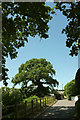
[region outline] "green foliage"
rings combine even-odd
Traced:
[[[57,90],[54,90],[53,92],[56,98],[56,99],[60,100],[61,99],[61,95],[59,94]]]
[[[80,93],[80,67],[77,71],[75,79],[75,83],[77,90],[77,95],[79,95]]]
[[[19,71],[12,80],[12,81],[14,84],[14,86],[20,83],[22,83],[22,90],[26,90],[26,92],[24,93],[28,94],[26,93],[31,92],[32,96],[33,94],[38,96],[40,96],[38,97],[46,95],[50,92],[49,91],[50,88],[55,86],[58,85],[58,81],[55,79],[53,79],[53,75],[55,75],[55,70],[53,68],[52,64],[50,62],[46,61],[47,60],[43,58],[39,59],[34,58],[32,59],[28,61],[27,60],[25,64],[21,64],[20,68],[19,66]],[[46,85],[48,86],[43,86]]]
[[[35,95],[33,96],[31,96],[23,100],[24,104],[26,100],[28,102],[29,102],[35,99],[39,99],[39,97]]]
[[[45,95],[49,95],[50,93],[50,88],[51,90],[50,86],[46,87],[42,85],[41,84],[41,89],[40,86],[36,89],[34,90],[34,94],[35,94],[39,97],[44,97]],[[52,83],[51,82],[51,84],[52,84]],[[48,84],[47,83],[47,85],[48,85]]]
[[[68,100],[72,99],[71,98],[71,96],[75,96],[76,95],[76,91],[75,80],[73,80],[71,81],[65,85],[64,89],[64,93],[67,97]]]
[[[3,106],[12,105],[16,103],[20,103],[22,101],[23,97],[19,89],[17,89],[6,87],[2,87],[2,104]]]
[[[56,99],[61,100],[61,95],[58,93],[55,94]]]
[[[63,15],[67,17],[68,23],[69,24],[65,27],[66,28],[62,30],[62,33],[65,33],[67,37],[66,44],[67,47],[71,48],[70,53],[71,56],[75,55],[76,57],[78,55],[78,51],[80,48],[80,2],[66,2],[68,3],[60,2],[59,4],[59,1],[56,5],[57,7],[56,8],[60,10],[63,14]]]
[[[23,96],[19,89],[17,89],[6,87],[2,87],[2,114],[5,115],[14,111],[14,107],[7,108],[6,106],[11,105],[13,105],[21,103],[23,99]]]
[[[75,110],[77,119],[80,120],[80,98],[75,104]]]
[[[43,2],[11,2],[3,2],[2,5],[2,37],[3,35],[2,39],[3,45],[2,44],[3,51],[2,56],[2,60],[3,66],[2,64],[3,73],[2,80],[3,78],[3,82],[7,87],[7,81],[6,81],[8,78],[7,71],[9,70],[5,67],[6,59],[8,56],[9,54],[11,59],[16,58],[18,53],[17,49],[18,49],[25,46],[26,42],[28,42],[28,37],[30,36],[35,37],[37,35],[41,38],[48,38],[48,31],[49,27],[48,26],[48,22],[52,19],[51,12],[51,8],[49,6],[45,6],[45,3]]]

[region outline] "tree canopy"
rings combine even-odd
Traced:
[[[57,85],[59,84],[57,80],[53,78],[53,75],[55,75],[55,70],[53,68],[52,64],[50,62],[46,61],[47,60],[43,58],[39,59],[34,58],[32,59],[28,61],[27,60],[25,64],[21,64],[21,65],[18,70],[19,71],[12,80],[12,81],[14,84],[14,86],[20,83],[22,83],[22,87],[23,89],[26,88],[31,87],[35,88],[33,89],[35,94],[38,96],[39,96],[43,95],[48,94],[50,88],[52,88]]]
[[[2,79],[4,80],[4,84],[7,85],[6,79],[7,80],[8,78],[7,73],[8,69],[5,67],[6,59],[9,56],[9,54],[11,59],[16,58],[18,53],[17,49],[21,48],[19,47],[24,47],[26,42],[28,42],[28,37],[30,36],[35,37],[37,35],[41,38],[48,38],[48,31],[49,27],[48,26],[48,22],[52,19],[51,12],[51,8],[49,6],[45,6],[45,2],[14,2],[3,2],[2,5],[2,42],[3,42],[2,61],[3,65],[2,66],[3,74]]]
[[[69,82],[64,86],[64,92],[67,97],[67,99],[69,99],[70,101],[71,97],[71,96],[75,96],[76,94],[77,88],[76,90],[75,80],[73,80]]]
[[[66,44],[67,47],[71,48],[70,51],[70,55],[73,56],[73,55],[77,56],[78,54],[78,52],[80,48],[80,2],[70,2],[64,3],[66,2],[60,2],[59,4],[59,1],[56,5],[57,7],[56,8],[60,10],[63,14],[65,17],[66,15],[66,17],[68,21],[68,25],[66,25],[66,26],[62,31],[62,33],[65,33],[67,37]]]
[[[17,54],[16,48],[20,48],[20,47],[24,46],[26,41],[28,42],[28,37],[30,36],[35,37],[35,35],[39,35],[41,39],[42,38],[48,38],[48,34],[47,33],[49,28],[47,24],[51,18],[52,18],[50,14],[51,8],[49,6],[45,6],[45,3],[25,2],[26,3],[22,2],[18,2],[20,3],[16,2],[12,3],[13,2],[6,2],[8,3],[3,2],[2,5],[2,32],[4,48],[5,51],[3,52],[4,56],[8,56],[8,54],[10,55],[11,59],[15,58]]]
[[[52,18],[51,13],[54,14],[54,7],[52,10],[51,7],[45,5],[45,2],[8,2],[3,2],[2,5],[2,43],[3,41],[2,49],[3,47],[2,56],[2,70],[3,74],[2,75],[2,79],[5,85],[7,85],[8,74],[7,73],[8,69],[5,67],[6,59],[9,56],[9,54],[11,59],[16,58],[18,53],[18,50],[20,47],[24,47],[26,42],[28,42],[29,38],[28,37],[30,36],[34,37],[37,35],[41,38],[48,38],[48,32],[49,28],[48,24],[49,22]],[[63,29],[62,33],[64,33],[67,35],[66,46],[70,48],[70,55],[77,55],[80,48],[80,19],[79,21],[80,15],[80,2],[72,2],[66,3],[60,2],[62,3],[57,2],[59,3],[56,3],[56,9],[60,9],[58,10],[62,11],[63,15],[67,17],[68,22],[69,21],[67,26]]]

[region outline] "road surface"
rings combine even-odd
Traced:
[[[63,120],[67,119],[65,120],[69,119],[72,120],[74,114],[75,106],[75,101],[69,101],[66,99],[62,99],[64,100],[57,100],[59,101],[50,107],[44,112],[37,117],[37,119],[42,118],[46,119],[46,118],[50,119],[55,118],[52,120],[56,119],[54,120],[59,119],[63,119],[61,120],[65,119]]]

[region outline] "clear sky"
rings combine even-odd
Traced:
[[[11,61],[9,57],[7,60],[6,65],[7,68],[8,66],[9,70],[8,74],[10,79],[15,76],[18,71],[19,66],[23,63],[24,63],[29,60],[33,58],[45,58],[53,64],[53,67],[56,71],[56,75],[53,77],[56,78],[58,80],[59,84],[59,85],[58,89],[62,89],[62,83],[64,87],[67,83],[75,78],[75,75],[78,68],[78,57],[73,57],[69,56],[69,51],[70,49],[66,47],[66,35],[61,33],[62,29],[68,24],[67,19],[63,16],[59,10],[56,10],[56,14],[58,15],[53,15],[53,19],[49,22],[49,26],[50,28],[48,34],[49,34],[49,38],[40,40],[41,39],[37,36],[34,38],[30,37],[28,38],[29,42],[27,43],[26,43],[25,47],[20,48],[18,51],[18,57],[16,59],[12,60]],[[55,4],[47,2],[46,5],[48,5],[52,7]],[[9,79],[8,86],[11,87],[12,87],[13,84],[12,84]],[[19,87],[21,86],[16,86]]]

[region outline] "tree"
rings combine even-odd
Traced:
[[[78,52],[80,48],[80,2],[69,2],[65,3],[63,2],[59,2],[61,3],[56,3],[56,7],[57,5],[56,9],[59,9],[63,14],[63,15],[67,17],[68,23],[69,24],[65,27],[66,28],[62,30],[62,33],[65,33],[67,37],[66,44],[67,47],[71,48],[70,51],[70,55],[73,56],[73,55],[77,56],[78,54]]]
[[[30,85],[32,85],[34,89],[33,91],[35,94],[36,95],[40,97],[41,96],[43,96],[49,93],[49,90],[50,88],[59,84],[57,80],[55,79],[53,79],[53,75],[55,75],[55,70],[53,68],[52,64],[50,62],[46,61],[47,60],[43,58],[39,59],[34,58],[32,59],[28,61],[27,60],[25,64],[21,64],[21,65],[18,70],[19,71],[12,80],[12,81],[14,84],[14,86],[20,83],[22,83],[22,88],[24,89],[28,87],[30,87]]]
[[[73,80],[69,82],[65,85],[64,89],[64,93],[67,97],[68,100],[72,99],[71,98],[71,96],[75,96],[76,94],[77,88],[76,90],[75,80]]]
[[[80,95],[80,67],[77,71],[75,79],[75,83],[77,90],[77,95]]]
[[[28,37],[30,36],[35,37],[37,35],[41,38],[48,38],[48,31],[49,27],[48,26],[48,22],[52,19],[51,12],[51,8],[49,6],[45,6],[45,3],[43,2],[13,2],[3,2],[2,5],[2,40],[3,44],[2,46],[3,50],[2,55],[2,73],[3,71],[2,79],[5,85],[7,85],[7,81],[6,81],[8,78],[7,71],[9,70],[5,67],[6,59],[10,54],[10,57],[11,59],[16,58],[18,53],[17,50],[18,49],[21,47],[24,47],[26,42],[28,42]]]

